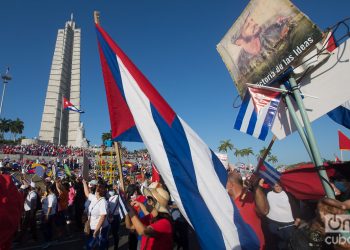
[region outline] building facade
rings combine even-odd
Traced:
[[[81,29],[77,28],[72,16],[70,21],[66,22],[64,29],[59,29],[58,32],[51,68],[45,102],[39,135],[39,140],[62,145],[75,146],[77,137],[78,130],[80,125],[80,113],[66,110],[63,110],[63,97],[67,98],[73,104],[79,108],[80,106],[80,59]]]

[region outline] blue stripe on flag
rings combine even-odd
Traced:
[[[250,96],[248,92],[246,92],[246,93],[243,100],[237,117],[234,125],[234,129],[240,130],[243,122],[244,116],[248,106],[250,100]]]
[[[278,171],[271,165],[265,161],[264,161],[263,165],[265,166],[266,170],[259,169],[259,174],[265,181],[271,185],[273,185],[278,182],[280,181],[280,179],[281,173]]]
[[[138,142],[142,142],[142,139],[136,127],[137,126],[134,126],[132,127],[113,139],[113,141],[127,141]]]
[[[250,118],[248,127],[246,133],[250,135],[253,135],[255,128],[255,126],[257,122],[257,114],[255,110],[252,113]]]
[[[125,96],[122,84],[122,81],[119,66],[116,55],[108,44],[103,38],[98,29],[96,29],[98,40],[101,46],[101,48],[103,51],[103,53],[111,71],[118,87],[125,101]]]
[[[212,160],[214,167],[216,173],[219,178],[220,181],[223,186],[225,187],[227,182],[227,172],[225,168],[215,153],[211,150]]]
[[[202,247],[206,249],[226,249],[221,231],[200,194],[198,189],[196,177],[192,160],[191,153],[187,138],[182,126],[177,116],[175,118],[170,128],[155,108],[151,105],[153,118],[160,132],[161,136],[167,155],[175,183],[181,200],[185,210],[196,232],[198,232],[199,240]],[[186,169],[182,167],[186,165]]]

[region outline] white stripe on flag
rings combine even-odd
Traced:
[[[260,114],[257,114],[257,119],[253,134],[254,137],[258,138],[260,135],[262,128],[264,124],[267,113],[268,113],[271,102],[267,105],[262,109],[261,108]],[[251,99],[252,101],[252,98]]]
[[[245,133],[246,133],[250,122],[251,116],[255,110],[252,98],[249,99],[249,104],[247,106],[246,112],[245,112],[242,124],[240,130],[241,131]]]
[[[117,57],[125,95],[126,101],[132,113],[137,128],[141,138],[149,138],[143,141],[149,151],[151,156],[157,155],[152,158],[162,174],[162,177],[165,181],[169,190],[172,190],[171,194],[184,217],[189,221],[189,219],[182,204],[171,170],[160,133],[152,118],[152,113],[149,101],[134,79],[125,67],[122,61]]]
[[[265,172],[263,171],[258,172],[260,173],[260,174],[263,178],[264,179],[267,181],[268,179],[271,183],[275,183],[279,181],[277,180]]]
[[[147,140],[143,140],[150,152],[151,156],[157,156],[152,158],[162,174],[165,182],[181,212],[186,219],[190,223],[181,200],[175,183],[164,147],[162,139],[158,129],[152,118],[152,113],[149,101],[137,84],[135,80],[126,69],[121,60],[117,57],[120,68],[124,91],[126,100],[132,113],[141,138],[147,138]],[[216,174],[212,166],[203,166],[203,161],[199,160],[202,155],[207,155],[208,159],[208,152],[202,152],[192,160],[194,162],[198,187],[204,200],[216,222],[220,227],[226,248],[231,248],[240,249],[240,243],[237,230],[233,221],[233,207],[229,197],[224,188],[218,181],[214,185],[213,180],[210,184],[210,190],[208,187],[208,180],[211,179],[212,173],[200,174],[201,171],[205,172],[212,171]],[[218,207],[222,207],[222,212],[217,211]],[[191,154],[195,151],[192,146]],[[212,161],[210,157],[208,164]],[[213,202],[216,198],[217,202]],[[195,142],[191,141],[190,144]],[[187,129],[185,132],[188,133]]]
[[[187,137],[190,148],[195,171],[196,175],[197,185],[201,195],[209,209],[215,220],[223,232],[223,235],[226,247],[230,246],[234,248],[239,246],[239,241],[237,229],[234,223],[233,218],[234,213],[231,200],[227,194],[226,190],[219,181],[215,181],[213,176],[215,176],[219,179],[214,169],[211,154],[211,152],[208,147],[190,127],[180,118],[179,118]],[[210,185],[207,184],[210,179]]]

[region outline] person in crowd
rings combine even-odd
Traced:
[[[350,245],[349,241],[345,236],[345,240],[340,240],[341,235],[335,234],[327,234],[325,230],[326,220],[326,215],[342,215],[346,214],[350,209],[350,200],[346,200],[342,202],[334,199],[329,198],[325,198],[318,201],[316,212],[316,217],[310,222],[304,223],[294,230],[288,243],[288,247],[285,249],[292,250],[305,249],[310,250],[317,249],[321,249],[350,250]]]
[[[268,204],[264,193],[260,185],[262,184],[261,180],[259,183],[255,180],[251,179],[248,186],[251,186],[250,190],[243,185],[243,181],[240,173],[235,169],[229,170],[228,177],[226,187],[229,195],[234,202],[238,209],[244,221],[252,228],[259,240],[260,244],[260,249],[265,249],[265,238],[262,230],[261,223],[261,217],[266,215],[268,212]],[[251,178],[255,178],[253,175]]]
[[[75,219],[76,227],[78,231],[83,231],[84,226],[83,221],[84,208],[85,198],[84,190],[82,182],[82,179],[79,177],[75,183],[74,189],[76,190],[76,194],[74,200],[74,207]]]
[[[56,222],[58,233],[58,237],[62,237],[64,233],[66,230],[66,216],[68,212],[68,191],[66,187],[62,183],[60,179],[56,179],[55,183],[56,185],[56,189],[58,193],[58,209],[56,218]],[[66,234],[68,235],[67,231]]]
[[[134,185],[134,180],[135,179],[131,178],[131,183],[133,184],[128,185],[126,193],[127,193],[127,199],[129,200],[133,200],[141,203],[145,203],[146,201],[146,197],[142,195],[142,194],[139,187],[135,184]],[[141,238],[133,228],[129,232],[128,238],[129,250],[134,250],[138,249],[141,244]],[[144,215],[143,210],[138,206],[133,207],[138,214],[141,219]]]
[[[22,243],[23,238],[27,232],[27,229],[30,228],[30,231],[34,240],[37,241],[36,222],[36,220],[37,202],[39,198],[37,193],[35,189],[35,183],[31,182],[29,186],[25,186],[28,188],[28,193],[24,201],[24,217],[22,221],[21,230],[18,239],[19,242]]]
[[[299,203],[294,196],[284,191],[281,185],[277,182],[273,186],[272,190],[267,193],[268,208],[267,219],[268,228],[269,232],[268,249],[286,249],[289,240],[292,232],[300,223],[300,208]]]
[[[185,250],[189,249],[189,242],[188,235],[189,225],[186,220],[180,212],[180,211],[175,202],[170,206],[171,210],[170,209],[173,222],[174,234],[174,242],[176,245],[176,249],[181,249]]]
[[[87,249],[93,249],[97,247],[101,250],[105,250],[108,249],[108,223],[107,219],[108,209],[108,204],[105,198],[106,192],[106,186],[103,182],[99,182],[96,187],[95,196],[89,192],[87,184],[85,180],[83,180],[85,194],[91,201],[88,210],[89,234],[88,240],[86,246]]]
[[[163,249],[161,250],[173,249],[173,235],[172,220],[168,210],[169,194],[164,188],[158,187],[159,188],[149,189],[147,196],[151,196],[156,202],[153,210],[149,213],[145,205],[135,199],[130,199],[130,211],[125,220],[127,228],[134,228],[138,234],[142,236],[141,245],[141,249]],[[145,215],[143,218],[139,218],[138,214],[133,207],[136,207],[143,211]]]
[[[108,221],[110,224],[110,230],[113,236],[114,242],[114,249],[116,250],[118,249],[119,241],[119,229],[120,225],[119,206],[119,191],[118,186],[114,185],[112,190],[109,191],[109,195],[110,197],[108,201],[108,211],[109,209],[108,216]]]
[[[7,250],[11,249],[12,241],[20,223],[21,216],[23,209],[23,197],[21,193],[17,189],[12,180],[10,175],[0,174],[0,250]]]
[[[57,211],[57,197],[55,193],[56,192],[54,183],[51,183],[51,182],[47,184],[46,189],[46,193],[42,200],[42,219],[43,231],[45,242],[43,246],[44,249],[49,247],[51,244],[50,240],[51,242],[53,235],[53,227],[54,221]]]
[[[72,222],[74,215],[74,202],[76,195],[76,191],[74,187],[74,183],[71,181],[70,183],[69,181],[68,199],[68,203],[67,214],[66,219],[67,217],[66,223],[67,221],[68,232],[72,232],[71,227]]]

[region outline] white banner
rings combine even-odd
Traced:
[[[303,100],[308,116],[311,122],[317,119],[350,99],[350,40],[348,39],[332,52],[330,58],[312,73],[305,76],[300,82],[301,92],[317,97],[318,99],[305,96]],[[281,102],[272,128],[272,132],[278,139],[282,139],[296,130],[296,127],[293,121],[291,120],[290,115],[285,103]],[[293,98],[291,98],[295,110],[300,121],[302,121],[300,113]]]

